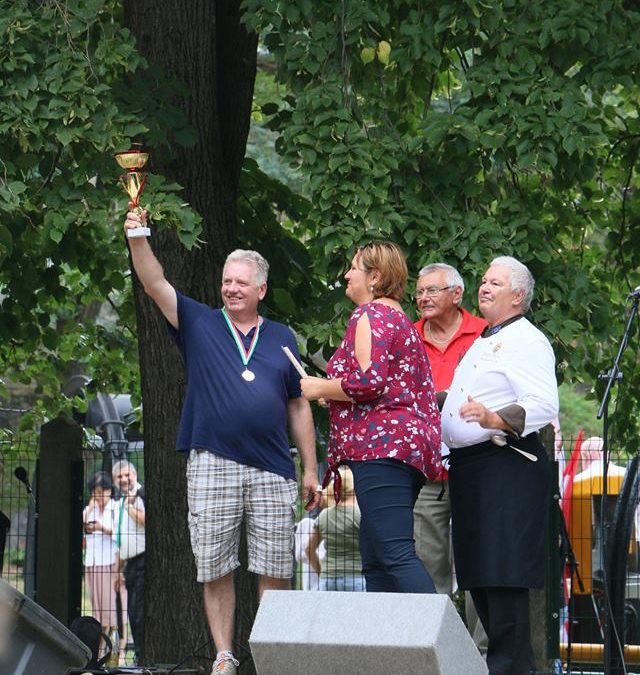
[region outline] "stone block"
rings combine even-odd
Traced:
[[[412,675],[487,675],[487,667],[451,601],[447,595],[283,591],[266,591],[260,604],[249,641],[258,675],[385,675],[406,673]]]

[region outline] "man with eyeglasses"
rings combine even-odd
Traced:
[[[436,391],[444,391],[449,387],[456,367],[466,352],[488,324],[484,319],[474,316],[461,306],[464,289],[464,282],[459,272],[452,266],[442,263],[433,263],[420,270],[415,293],[416,304],[422,318],[414,324],[422,338],[430,363]]]
[[[464,282],[459,272],[452,266],[442,263],[433,263],[420,270],[414,298],[422,318],[414,324],[422,338],[430,363],[436,392],[443,392],[449,388],[456,367],[466,352],[488,324],[484,319],[474,316],[461,306],[464,289]],[[439,477],[434,481],[427,481],[423,487],[414,508],[414,533],[417,554],[431,575],[438,592],[448,594],[452,592],[452,565],[450,549],[450,505],[447,481],[447,471],[443,468]],[[481,625],[470,616],[469,628],[479,649],[486,647],[486,637]]]

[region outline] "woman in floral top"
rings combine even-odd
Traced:
[[[330,360],[327,371],[328,378],[303,378],[301,384],[304,396],[309,400],[326,399],[330,407],[329,466],[334,475],[339,464],[347,463],[353,472],[357,499],[361,509],[360,548],[367,591],[382,592],[435,592],[433,582],[416,554],[413,536],[413,506],[426,477],[433,480],[440,463],[440,419],[429,365],[419,335],[399,303],[404,296],[408,274],[405,258],[398,246],[389,242],[376,241],[359,248],[345,277],[347,283],[346,294],[357,306],[350,318],[344,339]]]

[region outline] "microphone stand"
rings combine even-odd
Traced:
[[[573,550],[562,510],[560,510],[561,561],[563,561],[563,572],[565,564],[568,567],[570,574],[569,592],[567,606],[567,626],[566,675],[572,675],[572,658],[574,607],[574,593],[573,586],[575,577],[581,592],[584,592],[584,586],[578,570],[579,564]],[[564,583],[564,574],[563,576],[563,585]]]
[[[622,379],[622,373],[620,369],[620,361],[627,346],[633,323],[638,312],[638,305],[640,301],[640,288],[636,288],[627,298],[633,300],[623,335],[613,364],[609,371],[600,374],[599,379],[606,382],[605,389],[597,415],[597,419],[603,419],[603,465],[601,511],[601,530],[602,566],[604,577],[604,592],[605,596],[603,622],[604,646],[604,675],[612,675],[612,626],[610,611],[609,581],[607,567],[607,543],[609,523],[606,505],[608,496],[608,466],[609,462],[608,449],[608,430],[609,426],[608,411],[609,400],[614,383]],[[624,664],[624,653],[620,657]],[[613,628],[617,631],[617,626]]]

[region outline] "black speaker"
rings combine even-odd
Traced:
[[[91,656],[91,650],[71,632],[49,613],[0,578],[0,675],[63,675],[74,667],[81,667],[89,663]]]

